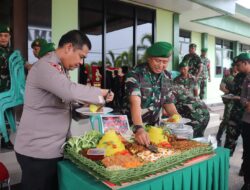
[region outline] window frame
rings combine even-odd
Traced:
[[[229,40],[220,38],[215,38],[215,67],[214,74],[215,78],[222,78],[223,76],[223,70],[224,66],[223,68],[224,62],[223,63],[224,56],[224,52],[227,51],[231,52],[229,57],[231,60],[232,62],[233,56],[233,42]],[[219,51],[220,51],[221,57],[220,64],[222,69],[220,74],[217,74],[216,71],[217,62],[216,57],[216,52]],[[221,43],[219,44],[216,42],[218,41],[220,40]],[[226,44],[229,44],[229,47],[226,47]]]
[[[181,54],[181,50],[182,44],[188,45],[189,47],[191,40],[191,31],[180,29],[179,38],[179,49],[180,47],[179,52],[179,57],[180,55],[179,60],[179,62],[181,62],[183,58],[186,54],[187,53]],[[183,37],[183,41],[182,39]]]
[[[118,2],[114,0],[103,0],[99,2],[102,3],[102,15],[103,19],[102,29],[102,57],[102,66],[104,69],[104,75],[102,80],[104,80],[104,83],[102,87],[105,88],[106,86],[106,60],[107,50],[106,46],[107,22],[107,4],[111,2],[113,2],[118,3],[122,5],[123,4],[127,6],[129,6],[133,8],[133,23],[134,21],[132,28],[133,26],[133,59],[132,57],[133,63],[133,67],[137,65],[134,64],[137,63],[137,47],[138,45],[136,39],[137,41],[137,34],[136,30],[138,25],[138,19],[139,21],[138,14],[138,13],[140,9],[144,9],[152,12],[152,43],[156,42],[155,41],[156,27],[156,10],[128,3],[124,2]],[[78,1],[78,12],[79,28],[81,28],[80,24],[81,22],[80,23],[81,16],[80,18],[81,8],[80,10],[81,6],[82,8],[81,1]],[[79,83],[80,74],[79,72],[78,77],[78,81]]]

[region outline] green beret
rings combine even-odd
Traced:
[[[202,47],[201,52],[207,52],[208,50],[208,48],[203,48]]]
[[[10,28],[7,26],[3,24],[0,24],[0,33],[10,33]]]
[[[47,44],[43,44],[42,43],[41,48],[38,55],[40,57],[42,57],[48,53],[48,52],[55,51],[54,44],[55,43],[45,43]]]
[[[198,46],[196,44],[192,43],[189,45],[189,48],[196,48]]]
[[[173,47],[170,43],[166,42],[157,42],[152,45],[152,46],[147,49],[146,53],[148,57],[169,57],[172,53]]]
[[[233,60],[235,63],[235,64],[240,61],[246,61],[250,60],[250,53],[242,53],[240,54],[233,59]]]
[[[31,48],[34,48],[34,46],[39,46],[40,48],[43,44],[47,44],[47,41],[46,40],[41,38],[38,38],[34,40],[31,45]]]
[[[183,61],[179,64],[179,68],[185,67],[189,66],[188,63],[189,62]]]

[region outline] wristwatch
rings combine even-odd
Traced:
[[[139,129],[143,128],[143,126],[141,125],[134,125],[133,130],[134,135]]]

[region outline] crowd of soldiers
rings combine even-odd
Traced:
[[[126,76],[123,87],[125,90],[123,99],[122,112],[128,115],[129,121],[133,128],[135,134],[135,138],[138,142],[147,146],[149,145],[149,138],[147,133],[144,129],[144,124],[154,125],[159,123],[162,108],[170,117],[175,114],[179,114],[191,120],[190,124],[193,128],[194,132],[193,137],[203,137],[210,118],[209,112],[206,104],[202,101],[205,97],[205,90],[207,85],[207,81],[211,81],[210,72],[210,61],[206,56],[208,49],[206,48],[201,49],[201,56],[196,54],[196,45],[192,43],[189,47],[189,53],[185,55],[182,61],[179,65],[181,75],[172,80],[171,73],[166,70],[172,53],[173,46],[166,42],[156,42],[146,50],[147,58],[147,62],[131,70]],[[237,56],[234,60],[231,72],[222,79],[221,88],[225,94],[233,94],[235,98],[233,100],[223,99],[225,106],[224,118],[219,128],[217,139],[220,145],[222,132],[226,129],[226,136],[225,147],[230,149],[232,155],[235,148],[237,139],[242,132],[241,126],[249,126],[248,119],[241,121],[242,118],[248,118],[249,116],[244,116],[246,109],[242,104],[240,98],[245,78],[247,73],[244,69],[236,71],[240,66],[238,64],[245,60],[250,61],[249,53],[243,57]],[[8,59],[11,53],[13,52],[9,46],[10,36],[10,31],[8,27],[0,25],[0,73],[0,92],[7,91],[10,87],[10,79],[8,67]],[[37,39],[32,43],[33,53],[38,59],[55,50],[52,43],[48,43],[42,39]],[[243,156],[243,168],[248,168],[249,164],[246,158],[249,158],[249,151],[244,151]],[[86,53],[84,47],[82,50],[87,54],[91,48],[91,44],[86,36],[86,40],[89,44]],[[59,51],[69,45],[66,41]],[[77,35],[83,35],[78,31],[70,31]],[[33,66],[27,63],[26,68],[29,69]],[[249,183],[248,177],[246,177],[245,184]],[[250,175],[244,170],[245,177]],[[102,95],[108,96],[107,90]],[[114,102],[118,105],[119,98]],[[243,142],[244,149],[247,144]],[[52,65],[58,69],[58,65]],[[72,68],[76,66],[71,63]],[[110,100],[114,99],[112,94]],[[55,58],[55,53],[52,53]]]

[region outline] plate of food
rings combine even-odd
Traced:
[[[180,115],[176,114],[172,115],[174,116],[168,118],[162,119],[163,124],[185,124],[192,121],[191,120],[191,119],[181,117]]]
[[[101,114],[105,114],[109,113],[113,111],[113,109],[109,107],[104,107],[101,105],[94,105],[92,104],[88,107],[83,107],[76,109],[77,112],[82,114],[85,115],[92,115]]]
[[[231,99],[240,99],[240,97],[238,96],[233,95],[235,94],[226,94],[221,96],[222,98]]]

